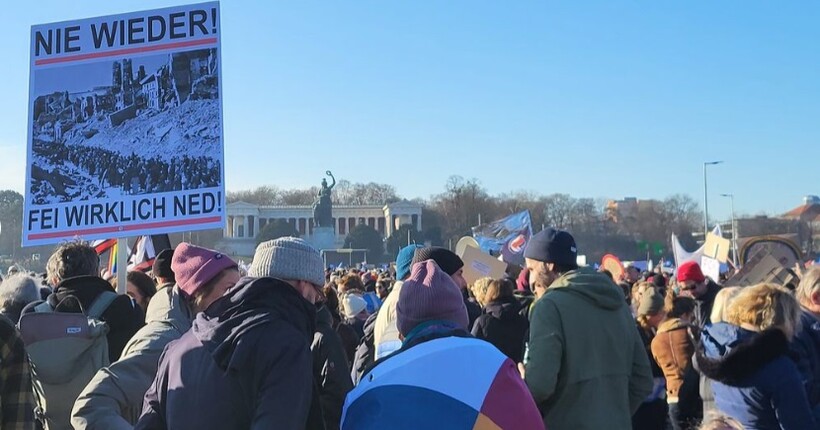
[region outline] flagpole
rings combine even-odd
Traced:
[[[117,291],[118,294],[126,294],[127,290],[127,261],[128,257],[127,242],[127,238],[117,238],[117,261],[116,265]]]

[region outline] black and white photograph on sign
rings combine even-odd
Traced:
[[[33,204],[46,204],[195,189],[219,186],[221,181],[221,122],[213,120],[220,117],[218,64],[216,49],[202,49],[176,53],[126,58],[67,67],[35,70],[32,142],[33,159],[29,186]]]

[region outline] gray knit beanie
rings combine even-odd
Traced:
[[[261,243],[257,247],[248,273],[249,277],[271,277],[286,280],[298,280],[307,281],[323,287],[325,280],[323,262],[320,253],[303,239],[294,237],[285,237]]]

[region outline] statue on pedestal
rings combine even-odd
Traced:
[[[322,186],[318,193],[313,206],[314,210],[314,227],[327,227],[334,228],[332,216],[332,206],[331,193],[333,188],[336,184],[335,178],[329,170],[325,174],[332,179],[332,183],[329,187],[326,178],[322,178]]]

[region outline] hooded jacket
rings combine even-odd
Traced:
[[[485,340],[491,343],[515,363],[519,363],[523,361],[525,337],[529,328],[529,320],[520,314],[521,305],[513,296],[488,303],[485,308],[483,314],[478,318],[473,326],[472,333],[476,338]]]
[[[72,413],[72,424],[75,430],[131,430],[139,417],[142,409],[144,395],[152,383],[157,372],[159,358],[168,343],[181,337],[191,326],[191,313],[174,284],[163,284],[152,298],[147,309],[146,320],[147,324],[135,334],[126,346],[120,359],[109,366],[100,370],[85,388],[75,403]]]
[[[106,322],[109,328],[107,336],[110,362],[115,362],[120,356],[125,346],[132,337],[144,324],[145,318],[142,310],[127,295],[120,295],[111,304],[102,314],[100,319]],[[104,279],[94,276],[79,276],[63,280],[46,299],[52,309],[60,305],[60,311],[79,313],[90,308],[93,303],[100,294],[105,291],[114,292],[113,287]],[[39,301],[28,305],[22,313],[34,312],[34,308],[43,301]],[[80,307],[75,300],[63,300],[70,296],[75,296],[79,301]]]
[[[631,428],[631,417],[652,389],[653,381],[647,355],[621,290],[605,275],[588,268],[582,268],[565,273],[555,280],[543,297],[536,302],[532,314],[525,380],[544,418],[544,425],[551,430],[626,429]]]
[[[817,429],[797,367],[787,356],[788,344],[784,333],[776,328],[757,333],[726,323],[719,323],[706,327],[701,337],[701,343],[696,353],[699,370],[712,381],[712,388],[718,409],[740,421],[748,430],[763,429],[804,430]]]
[[[804,385],[806,389],[809,402],[812,407],[816,412],[820,407],[820,320],[812,314],[804,309],[801,315],[801,328],[796,334],[791,346],[792,357],[797,365],[802,377]],[[817,411],[814,416],[818,416]]]
[[[311,348],[313,363],[313,376],[319,387],[319,397],[321,402],[325,428],[329,430],[338,430],[340,425],[342,409],[346,395],[353,388],[349,368],[341,340],[332,326],[333,319],[329,310],[323,306],[317,311],[317,324]]]
[[[377,315],[374,326],[373,331],[375,351],[375,359],[380,359],[401,348],[402,342],[400,339],[396,319],[396,305],[403,285],[403,281],[396,281],[389,295],[385,299],[383,304]]]
[[[222,430],[238,429],[286,429],[323,428],[318,396],[314,390],[310,345],[315,329],[316,308],[299,295],[293,287],[281,280],[270,278],[242,278],[239,283],[195,318],[191,330],[167,346],[161,358],[156,378],[146,394],[142,415],[135,429],[170,429],[177,430],[215,428]]]
[[[721,286],[708,279],[706,282],[707,291],[700,297],[695,298],[696,307],[695,312],[695,317],[697,322],[698,328],[702,329],[707,324],[711,322],[710,318],[716,296],[722,288]]]

